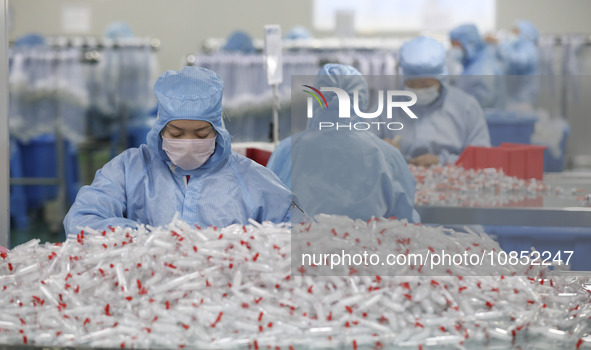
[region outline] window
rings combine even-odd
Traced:
[[[343,18],[352,20],[355,32],[361,34],[369,34],[377,32],[446,32],[459,24],[474,23],[483,34],[495,30],[496,10],[495,0],[362,0],[314,0],[314,27],[318,30],[334,31],[338,26],[337,22]]]

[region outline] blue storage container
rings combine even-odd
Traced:
[[[567,255],[565,256],[564,251],[573,251],[570,261],[571,270],[582,271],[591,271],[591,227],[544,227],[522,226],[487,226],[484,230],[497,240],[504,251],[520,251],[524,250],[529,251],[532,246],[539,252],[548,251],[552,252],[552,257],[549,261],[551,262],[557,252],[561,251],[562,259],[566,260]]]
[[[151,128],[145,127],[141,127],[135,126],[133,127],[128,127],[126,136],[127,140],[126,148],[136,148],[143,144],[147,143],[146,137]],[[120,146],[119,142],[120,136],[118,133],[113,133],[110,142],[111,159],[120,154]]]
[[[485,114],[491,141],[491,146],[499,146],[502,142],[512,143],[531,144],[531,138],[534,132],[534,126],[538,118],[535,114],[522,112],[522,113],[512,111],[492,110],[487,110]]]
[[[27,199],[25,189],[25,187],[20,185],[10,185],[10,217],[11,227],[18,229],[26,229],[29,225],[27,205]],[[20,148],[17,142],[11,139],[10,142],[10,156],[9,167],[10,165],[9,173],[11,178],[23,177]]]
[[[27,178],[31,177],[54,178],[58,175],[56,167],[57,163],[56,144],[54,135],[48,134],[44,134],[33,139],[26,143],[20,143],[22,170],[23,168],[22,176]],[[79,175],[77,155],[77,150],[70,142],[64,141],[64,158],[66,169],[65,173],[66,177],[66,201],[73,202],[79,188]],[[57,186],[48,186],[30,185],[25,188],[27,200],[27,205],[30,210],[40,209],[47,201],[57,198],[58,189]]]
[[[549,148],[544,151],[544,172],[562,172],[564,169],[565,163],[566,145],[568,137],[570,133],[570,127],[566,126],[563,131],[563,136],[560,143],[561,155],[556,158],[551,152]]]
[[[150,130],[155,122],[156,118],[151,115],[146,115],[145,117],[138,118],[130,123],[127,128],[127,134],[126,136],[127,140],[126,148],[136,148],[143,144],[147,144],[147,135]],[[120,153],[119,142],[120,135],[119,131],[112,133],[111,138],[111,158],[113,158]]]
[[[158,110],[156,106],[154,109],[145,114],[137,116],[128,126],[128,147],[138,147],[143,144],[148,143],[146,138],[148,133],[156,122]]]

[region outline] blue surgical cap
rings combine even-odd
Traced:
[[[107,38],[114,39],[125,38],[129,38],[135,36],[131,28],[127,23],[123,22],[113,22],[107,26],[104,32],[104,36]]]
[[[358,91],[359,97],[359,106],[362,111],[366,111],[368,104],[368,86],[364,78],[358,70],[351,66],[340,64],[334,64],[330,63],[324,65],[318,72],[315,81],[315,85],[319,87],[337,87],[342,89],[348,93],[351,99],[351,102],[353,102],[354,91]]]
[[[447,73],[446,66],[446,51],[442,44],[436,40],[425,36],[421,36],[404,43],[400,49],[399,64],[404,75],[441,75]],[[433,77],[439,79],[438,77]]]
[[[222,97],[224,86],[220,77],[212,71],[201,67],[185,67],[180,71],[166,71],[156,82],[154,86],[154,91],[158,101],[158,112],[159,118],[168,119],[190,119],[210,121],[211,118],[219,118],[221,121],[222,109]]]
[[[539,35],[538,31],[534,25],[531,22],[523,20],[518,20],[520,21],[516,21],[515,26],[519,31],[519,37],[527,39],[536,42],[538,39]]]
[[[324,65],[318,72],[313,85],[319,90],[323,87],[337,87],[343,90],[349,95],[351,112],[351,118],[350,122],[356,122],[358,118],[353,110],[354,96],[354,92],[358,90],[358,106],[361,111],[365,112],[368,106],[368,86],[364,78],[358,70],[353,67],[346,65],[329,63]],[[323,92],[323,96],[326,98],[327,108],[322,107],[320,104],[314,104],[314,118],[308,120],[307,128],[317,130],[320,122],[334,122],[339,120],[339,100],[336,94],[332,92]]]
[[[41,46],[42,46],[46,44],[45,38],[41,35],[36,33],[31,33],[22,36],[18,38],[15,42],[15,46],[18,47]]]
[[[457,27],[450,32],[450,40],[454,41],[458,41],[462,46],[465,52],[465,62],[470,62],[476,55],[485,45],[482,39],[476,26],[472,24],[465,24]]]
[[[236,31],[230,35],[227,40],[223,50],[227,51],[236,52],[251,53],[256,51],[251,36],[245,32],[241,31]]]
[[[305,27],[301,26],[295,26],[286,34],[284,38],[287,39],[291,40],[306,39],[310,39],[313,37],[310,33]]]
[[[212,71],[202,67],[188,66],[179,71],[168,70],[159,77],[154,86],[154,92],[158,101],[158,118],[147,136],[147,143],[151,149],[159,154],[162,159],[168,160],[166,153],[162,150],[160,132],[170,121],[181,119],[208,121],[217,132],[216,141],[216,150],[210,161],[200,168],[213,166],[230,154],[231,150],[229,132],[225,129],[222,117],[222,99],[224,84],[220,77]]]

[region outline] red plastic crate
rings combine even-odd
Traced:
[[[264,166],[266,166],[267,163],[272,153],[272,152],[260,149],[254,148],[247,148],[246,151],[246,157],[251,159],[260,164]]]
[[[535,178],[541,181],[543,177],[544,165],[544,150],[548,147],[537,145],[529,145],[509,143],[502,143],[499,147],[503,148],[507,148],[516,150],[520,150],[524,154],[525,174],[525,178]]]
[[[456,164],[467,169],[478,169],[491,168],[502,169],[505,174],[523,179],[535,178],[541,181],[543,177],[544,159],[544,152],[545,146],[522,144],[504,143],[497,147],[468,146],[460,156]]]

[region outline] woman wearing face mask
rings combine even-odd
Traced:
[[[154,91],[158,100],[158,119],[147,136],[147,145],[127,150],[112,160],[98,171],[92,184],[82,188],[64,221],[66,233],[73,236],[86,226],[101,230],[109,226],[135,227],[139,224],[159,226],[168,224],[176,214],[187,223],[206,227],[210,225],[224,227],[235,223],[246,224],[249,219],[278,223],[290,220],[291,194],[271,171],[231,151],[230,137],[222,122],[222,102],[223,82],[214,72],[198,67],[186,67],[179,71],[167,71],[155,82]]]
[[[403,123],[404,129],[395,131],[382,128],[379,135],[400,149],[402,153],[410,164],[426,166],[437,164],[454,164],[465,147],[469,145],[490,146],[489,134],[483,112],[475,98],[461,90],[446,83],[444,77],[446,73],[446,53],[443,45],[431,38],[421,36],[405,43],[400,50],[399,65],[404,76],[404,88],[416,94],[418,102],[410,108],[418,118],[412,119],[400,108],[393,109],[393,118]]]

